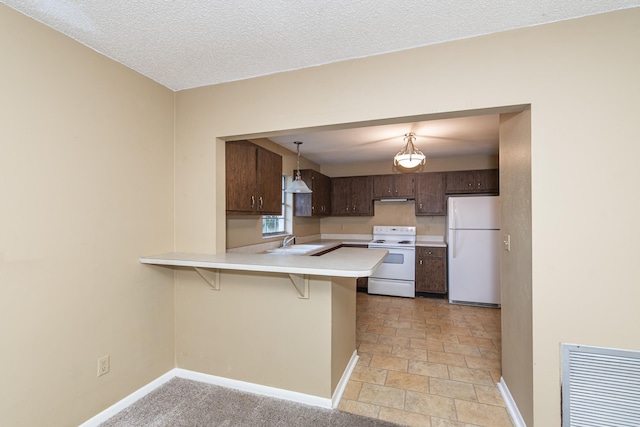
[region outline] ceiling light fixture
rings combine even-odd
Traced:
[[[300,145],[304,142],[298,141],[293,142],[297,147],[297,172],[295,178],[287,188],[284,192],[291,193],[312,193],[312,191],[301,178],[300,171]]]
[[[415,134],[413,132],[405,134],[404,140],[406,143],[405,147],[394,156],[394,165],[409,169],[425,164],[426,156],[414,145],[415,139]]]

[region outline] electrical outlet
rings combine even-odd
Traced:
[[[108,374],[110,369],[110,362],[109,355],[106,355],[98,359],[97,364],[97,376],[99,377],[103,375]]]
[[[503,243],[504,245],[504,249],[507,251],[511,251],[511,241],[510,234],[505,234]]]

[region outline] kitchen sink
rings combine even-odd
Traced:
[[[268,250],[264,253],[275,255],[305,255],[313,252],[318,251],[326,247],[326,245],[320,244],[295,244],[289,246],[276,248]]]

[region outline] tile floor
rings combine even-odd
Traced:
[[[464,427],[481,426],[492,427],[513,426],[503,400],[496,387],[501,375],[501,356],[500,309],[452,305],[443,299],[418,298],[413,299],[379,296],[357,293],[357,347],[360,358],[343,395],[339,408],[341,410],[410,426],[437,427]]]

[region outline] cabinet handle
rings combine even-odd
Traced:
[[[430,251],[426,252],[429,254],[427,255],[432,255],[432,252]]]
[[[474,185],[472,183],[468,183],[468,187],[472,187]]]
[[[481,183],[479,181],[477,184],[478,188],[481,187]]]
[[[312,206],[312,211],[315,211],[315,206]]]
[[[421,258],[419,261],[420,266],[421,265],[423,265],[423,261]]]
[[[346,209],[347,213],[349,211],[349,207],[347,204]]]
[[[250,205],[251,209],[253,209],[255,205],[255,198],[252,194],[251,196],[251,201]]]
[[[396,187],[395,191],[396,195],[398,193],[398,189]]]
[[[421,203],[419,203],[419,209],[422,210],[423,208],[423,204]]]
[[[357,211],[356,210],[356,206],[354,203],[353,208],[353,212]]]
[[[259,210],[263,210],[263,199],[261,195],[259,198]]]
[[[389,186],[387,191],[389,195],[390,193],[391,195],[391,189]]]

